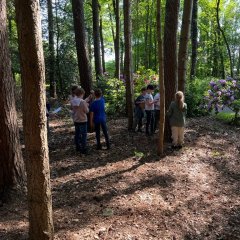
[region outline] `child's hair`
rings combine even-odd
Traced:
[[[74,94],[75,94],[75,90],[80,87],[77,85],[72,85],[71,89],[71,93]]]
[[[102,96],[102,92],[101,89],[96,89],[94,92],[95,97],[99,98],[100,97]]]
[[[177,93],[176,91],[175,98],[175,99],[178,105],[179,109],[181,109],[182,110],[184,106],[184,95],[182,91],[178,91]]]
[[[147,90],[146,87],[142,87],[144,88],[141,88],[141,92],[143,92]]]
[[[85,94],[85,92],[83,88],[77,87],[74,92],[76,95],[77,96],[81,96]]]
[[[154,90],[154,86],[150,84],[148,85],[147,86],[147,91],[149,89],[150,90]]]

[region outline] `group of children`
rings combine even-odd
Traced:
[[[106,121],[105,106],[105,102],[102,96],[102,92],[99,88],[94,91],[91,91],[91,93],[85,100],[84,97],[85,93],[84,89],[77,86],[72,86],[72,93],[70,97],[70,103],[72,112],[72,116],[75,128],[75,139],[76,151],[78,151],[82,154],[88,154],[87,141],[87,134],[89,130],[95,129],[97,146],[98,150],[102,149],[102,145],[100,139],[100,129],[102,128],[103,133],[105,138],[106,146],[107,149],[110,149],[110,145],[107,126]]]
[[[157,128],[159,122],[160,116],[160,95],[158,92],[153,98],[154,86],[149,84],[146,88],[141,88],[141,95],[136,98],[135,102],[134,117],[134,121],[133,130],[135,131],[142,132],[143,118],[146,117],[146,126],[145,130],[147,136],[154,134]],[[179,149],[182,147],[184,139],[184,131],[185,121],[187,109],[187,105],[184,101],[184,96],[183,92],[179,91],[175,95],[175,100],[171,102],[171,103],[167,112],[167,116],[169,120],[171,128],[172,134],[172,138],[173,142],[172,147],[175,149]]]

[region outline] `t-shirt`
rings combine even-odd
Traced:
[[[82,99],[78,98],[74,98],[73,100],[72,98],[71,104],[73,108],[73,121],[78,123],[82,123],[87,122],[87,114],[89,111],[87,103]]]
[[[149,105],[146,103],[151,102],[153,101],[153,97],[152,94],[149,93],[145,95],[145,110],[154,110],[154,104]]]
[[[99,123],[104,122],[106,121],[105,104],[104,98],[102,98],[94,100],[90,107],[90,112],[93,112],[94,114],[93,119],[94,123]]]
[[[157,93],[154,97],[154,101],[158,101],[154,103],[155,110],[160,110],[160,93]]]

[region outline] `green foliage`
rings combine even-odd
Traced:
[[[215,114],[216,119],[220,120],[226,123],[231,123],[233,121],[235,114],[233,113],[223,112],[218,113],[216,116]]]
[[[209,78],[206,78],[200,79],[197,78],[192,81],[189,80],[187,86],[185,96],[185,100],[188,106],[188,116],[191,117],[205,115],[206,113],[206,111],[201,107],[202,101],[202,97],[207,90],[208,88],[209,82]]]

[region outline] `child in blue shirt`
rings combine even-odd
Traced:
[[[100,141],[100,131],[101,127],[104,135],[107,148],[108,149],[110,149],[110,145],[107,127],[106,122],[105,103],[105,102],[102,96],[102,92],[99,88],[94,91],[95,99],[91,105],[90,108],[90,124],[92,129],[93,127],[93,123],[95,127],[97,146],[97,150],[103,149]]]

